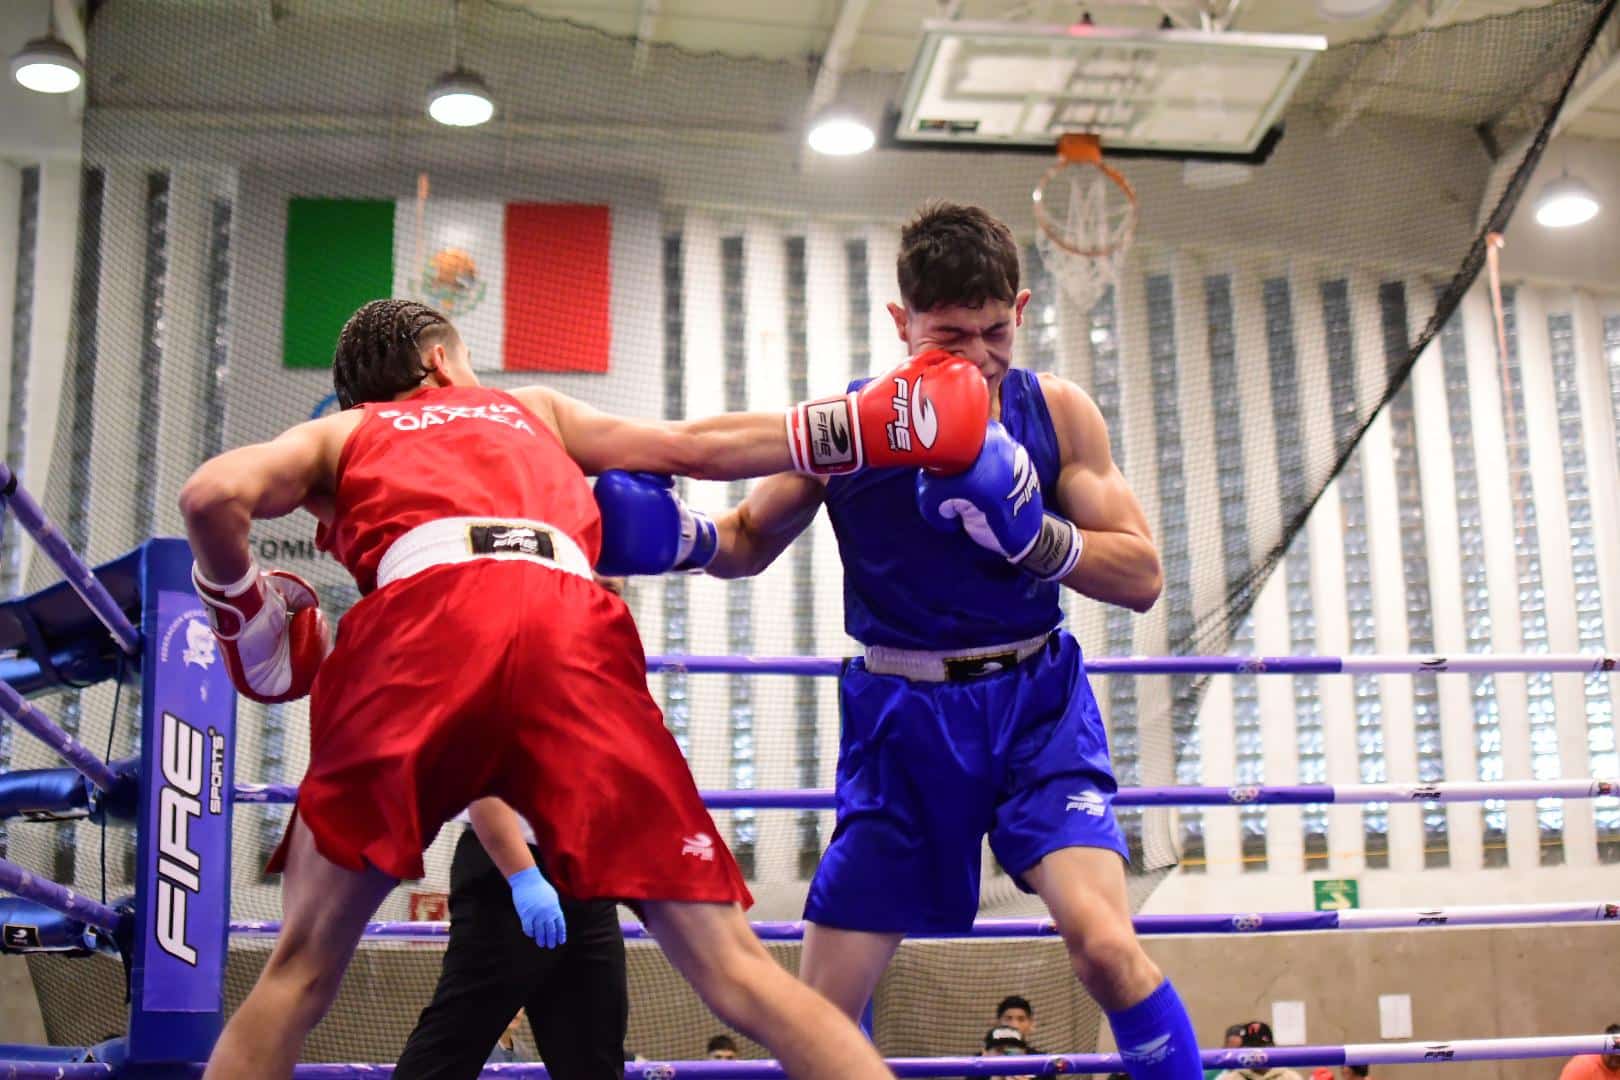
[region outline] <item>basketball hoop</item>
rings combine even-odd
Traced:
[[[1138,199],[1126,177],[1103,161],[1099,137],[1093,134],[1064,134],[1058,141],[1058,160],[1042,175],[1032,194],[1037,229],[1037,247],[1045,263],[1077,307],[1088,313],[1110,286],[1117,284],[1119,268],[1132,241],[1138,213]]]

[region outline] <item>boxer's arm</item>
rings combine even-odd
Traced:
[[[537,865],[523,835],[521,822],[516,812],[498,798],[488,797],[473,802],[468,808],[470,822],[480,842],[494,864],[506,878]]]
[[[793,473],[785,473],[767,478],[757,485],[738,506],[715,519],[718,541],[716,557],[706,567],[707,574],[722,578],[735,578],[756,575],[768,567],[813,520],[825,497],[825,483],[821,478]]]
[[[252,519],[280,517],[331,491],[342,442],[360,419],[358,411],[326,417],[300,424],[268,442],[236,448],[208,460],[193,473],[181,490],[179,503],[197,564],[206,579],[224,582],[236,581],[246,573],[250,562],[248,535]]]
[[[1091,598],[1145,613],[1159,597],[1163,582],[1162,569],[1150,526],[1136,497],[1112,458],[1106,424],[1094,401],[1072,382],[1045,375],[1040,382],[1058,438],[1062,463],[1056,490],[1049,500],[1051,507],[1078,527],[1083,535],[1082,553],[1074,569],[1062,580],[1062,584]]]
[[[702,479],[730,480],[790,471],[792,462],[785,435],[783,415],[778,412],[731,413],[690,421],[658,422],[633,419],[607,413],[546,387],[525,387],[511,393],[550,425],[571,458],[590,476],[611,469],[681,475]]]

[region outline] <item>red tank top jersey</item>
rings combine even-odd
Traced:
[[[375,589],[378,564],[392,543],[415,526],[448,517],[518,518],[545,522],[573,539],[594,566],[600,548],[600,517],[585,477],[548,426],[510,394],[489,387],[455,387],[428,388],[400,401],[363,404],[365,418],[349,436],[340,454],[333,521],[317,528],[316,546],[331,553],[350,571],[363,595]]]

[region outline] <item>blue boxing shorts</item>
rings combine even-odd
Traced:
[[[969,930],[978,910],[982,838],[988,833],[997,861],[1029,892],[1021,876],[1052,851],[1073,846],[1105,848],[1127,858],[1125,840],[1111,808],[1117,785],[1110,766],[1106,732],[1086,674],[1079,644],[1060,630],[1012,671],[962,681],[920,682],[870,672],[859,658],[848,665],[841,680],[842,735],[837,772],[837,827],[808,892],[805,919],[829,927],[872,932],[947,933]]]

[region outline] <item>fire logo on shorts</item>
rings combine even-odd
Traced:
[[[475,309],[485,298],[487,287],[478,274],[476,265],[471,255],[463,249],[448,247],[433,253],[427,260],[419,286],[423,294],[447,315],[454,317],[463,316]]]

